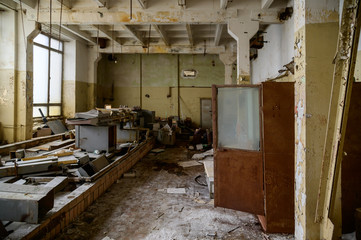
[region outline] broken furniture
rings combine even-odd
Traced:
[[[215,153],[214,164],[215,192],[214,191],[215,206],[223,207],[257,214],[265,231],[275,233],[294,233],[294,227],[294,89],[294,83],[288,82],[265,82],[259,85],[225,86],[213,86],[213,128]]]
[[[12,221],[34,223],[38,223],[39,217],[43,215],[51,209],[53,208],[54,202],[54,192],[52,187],[38,186],[25,185],[21,185],[6,183],[0,183],[0,220],[5,221]]]
[[[97,126],[79,125],[75,125],[76,133],[76,147],[86,150],[88,152],[93,152],[96,150],[110,152],[114,150],[116,146],[116,125],[106,126]]]

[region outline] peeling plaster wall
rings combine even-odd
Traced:
[[[75,94],[76,98],[75,104],[75,111],[77,112],[88,111],[88,90],[89,86],[88,81],[89,83],[88,72],[88,61],[91,60],[88,56],[88,50],[87,46],[77,41],[76,44],[76,90]]]
[[[102,106],[105,104],[111,104],[114,106],[125,105],[132,106],[141,105],[145,109],[156,111],[156,115],[162,117],[174,116],[178,115],[178,92],[177,88],[178,82],[178,55],[162,54],[152,54],[148,55],[132,54],[117,54],[117,63],[109,61],[106,56],[99,62],[98,71],[98,106]],[[180,114],[182,118],[191,117],[196,124],[200,124],[200,98],[211,98],[211,84],[224,84],[224,65],[219,59],[218,55],[179,55],[179,71],[193,69],[197,70],[197,77],[193,79],[189,79],[183,78],[179,73],[180,89]],[[142,94],[142,103],[140,103],[140,94]],[[149,98],[144,95],[148,94]]]
[[[26,20],[26,16],[24,16],[24,26],[22,23],[21,14],[12,10],[0,11],[1,24],[0,29],[0,100],[0,139],[10,143],[16,141],[24,140],[31,137],[32,122],[29,116],[33,111],[25,106],[32,100],[32,86],[28,86],[26,74],[26,66],[27,62],[25,42],[27,37],[35,28],[34,22]]]
[[[64,63],[63,72],[63,77],[62,108],[62,113],[65,118],[69,118],[74,117],[75,109],[75,93],[76,71],[76,41],[70,41],[64,43],[64,54],[63,65]]]
[[[321,170],[323,146],[325,141],[326,125],[333,73],[334,66],[332,61],[336,51],[338,32],[338,1],[315,1],[307,0],[305,1],[296,1],[294,9],[295,13],[295,42],[294,46],[295,52],[295,108],[296,112],[295,119],[296,146],[295,151],[295,215],[295,239],[302,239],[315,240],[320,239],[320,225],[314,223],[318,191]]]
[[[291,62],[294,54],[294,48],[293,44],[294,40],[294,14],[292,17],[282,24],[272,24],[268,26],[265,30],[264,37],[264,41],[268,41],[268,43],[264,43],[264,47],[258,50],[258,56],[255,60],[251,61],[251,82],[256,84],[264,81],[269,78],[276,78],[279,74],[278,70],[285,68],[282,66],[290,62]],[[294,4],[289,4],[290,7]]]

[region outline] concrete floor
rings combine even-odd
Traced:
[[[294,239],[293,235],[271,234],[264,234],[255,216],[247,213],[221,208],[213,208],[213,202],[209,197],[208,187],[197,184],[194,178],[202,174],[201,180],[205,181],[203,166],[199,166],[184,168],[178,167],[177,162],[189,160],[195,151],[190,152],[184,145],[172,148],[167,148],[165,152],[156,154],[150,153],[133,167],[137,177],[129,178],[122,178],[106,192],[60,235],[57,239],[127,239],[131,240],[142,239],[222,239],[250,239],[279,240]],[[186,188],[186,194],[167,193],[165,188]]]

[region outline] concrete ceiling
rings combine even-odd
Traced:
[[[182,46],[190,48],[201,46],[215,47],[235,44],[235,40],[228,34],[227,23],[230,18],[248,19],[259,21],[262,26],[272,23],[282,23],[278,18],[278,13],[284,9],[289,1],[285,0],[52,0],[39,0],[39,6],[37,0],[21,0],[22,4],[28,8],[27,18],[42,23],[44,31],[49,31],[51,25],[53,34],[59,31],[61,25],[61,32],[68,37],[81,40],[91,45],[97,44],[99,38],[107,39],[107,47],[136,46],[140,47],[155,46],[167,47]],[[0,2],[9,4],[20,0],[0,0]]]

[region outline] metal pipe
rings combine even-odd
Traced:
[[[177,84],[178,100],[177,102],[178,106],[178,119],[180,119],[180,76],[179,78],[180,73],[179,68],[180,70],[179,65],[179,53],[177,56]]]

